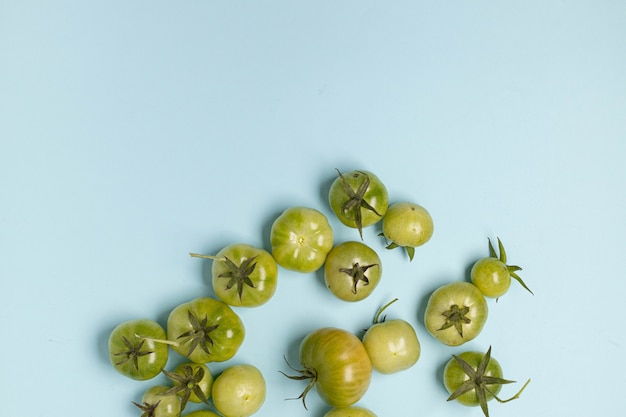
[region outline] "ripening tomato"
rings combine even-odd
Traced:
[[[260,409],[264,402],[266,397],[266,382],[260,370],[254,366],[249,364],[242,364],[240,365],[233,365],[224,370],[215,380],[213,385],[212,396],[213,402],[215,407],[219,413],[226,417],[247,417],[255,413]]]
[[[469,282],[460,281],[441,286],[430,295],[426,308],[424,319],[426,328],[431,335],[446,345],[457,346],[472,340],[481,332],[488,316],[488,308],[486,300],[480,290]]]
[[[349,241],[337,245],[329,252],[324,265],[324,277],[327,288],[339,299],[352,302],[359,301],[369,296],[377,286],[382,276],[382,263],[376,252],[368,246],[360,242]]]
[[[387,211],[389,202],[387,189],[382,181],[370,171],[356,170],[343,174],[337,169],[338,176],[331,185],[329,192],[329,202],[332,210],[343,224],[349,227],[358,229],[362,239],[362,228],[375,224],[381,220]]]
[[[138,319],[125,322],[117,326],[110,335],[108,345],[110,361],[116,370],[127,377],[137,380],[147,380],[159,375],[167,363],[169,351],[167,345],[156,341],[165,339],[165,331],[162,326],[153,320],[145,319]]]
[[[433,234],[434,228],[432,217],[426,209],[418,204],[407,202],[399,202],[391,205],[388,209],[382,221],[382,235],[391,242],[387,247],[389,249],[400,247],[404,247],[411,261],[414,256],[415,248],[420,246],[429,241]]]
[[[317,271],[323,265],[327,255],[333,246],[333,231],[326,216],[318,210],[305,207],[292,207],[284,211],[272,224],[270,235],[272,254],[279,265],[287,269],[305,273]]]
[[[397,300],[396,299],[379,309],[374,318],[373,325],[369,327],[363,337],[363,344],[371,360],[373,369],[383,374],[390,374],[402,371],[410,368],[417,363],[421,352],[421,347],[415,330],[411,324],[404,320],[400,319],[386,320],[386,316],[380,319],[380,316],[387,307]]]
[[[179,305],[170,312],[167,323],[167,339],[171,342],[173,350],[197,363],[222,362],[232,358],[240,348],[245,336],[245,330],[242,320],[227,304],[219,300],[207,297],[201,297]]]
[[[330,327],[326,327],[311,332],[302,340],[299,351],[300,361],[303,369],[298,371],[300,375],[287,377],[300,380],[309,379],[309,384],[301,396],[306,409],[306,395],[314,387],[325,402],[334,407],[348,407],[359,401],[369,388],[372,375],[372,367],[370,359],[361,341],[353,334],[345,330]]]
[[[219,251],[215,256],[190,254],[194,257],[213,259],[212,270],[212,286],[217,296],[226,303],[232,306],[255,307],[265,304],[274,294],[277,286],[278,270],[276,262],[270,253],[262,249],[246,244],[239,243],[230,245]]]
[[[335,408],[327,412],[323,417],[377,417],[375,413],[363,407],[351,406],[352,407]]]

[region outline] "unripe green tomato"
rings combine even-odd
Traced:
[[[454,359],[450,359],[447,363],[443,372],[445,389],[451,394],[470,378],[458,362]],[[483,358],[484,354],[482,352],[470,351],[459,354],[458,357],[465,361],[476,371]],[[459,403],[468,406],[477,406],[481,403],[474,388],[456,398]],[[503,378],[503,373],[501,366],[494,358],[490,358],[483,375],[487,377],[492,377]],[[493,394],[497,395],[500,391],[502,386],[498,384],[488,386],[491,393],[486,392],[486,401],[493,399]]]
[[[352,406],[348,407],[340,408],[335,408],[327,412],[323,417],[377,417],[377,415],[371,411],[365,408],[356,406]]]
[[[422,245],[428,241],[432,237],[434,230],[434,226],[432,218],[427,210],[420,205],[408,202],[399,202],[391,205],[383,218],[382,225],[383,235],[389,240],[399,246],[404,247],[417,247]]]
[[[335,246],[328,254],[324,266],[324,277],[327,288],[338,298],[345,301],[354,302],[367,298],[375,289],[379,283],[382,275],[382,263],[377,253],[367,245],[356,241],[348,241]]]
[[[203,378],[196,384],[200,389],[207,399],[210,398],[212,390],[214,379],[209,368],[205,364],[201,364],[192,362],[185,362],[187,363],[182,363],[176,367],[174,372],[182,374],[184,371],[184,367],[188,366],[192,368],[194,375],[200,367],[204,372]],[[199,403],[204,402],[193,391],[187,400],[195,403]]]
[[[218,412],[227,417],[247,417],[257,412],[264,403],[266,395],[266,383],[262,374],[259,369],[252,365],[244,364],[240,365],[234,365],[224,370],[214,381],[212,392],[213,403]]]
[[[414,329],[408,322],[400,319],[395,319],[374,324],[367,330],[363,338],[363,344],[371,360],[373,369],[383,374],[390,374],[405,370],[416,364],[420,356],[421,350],[420,344]]]
[[[212,411],[208,410],[197,410],[184,415],[181,417],[221,417],[220,415]]]
[[[181,400],[176,394],[164,395],[161,394],[170,389],[170,387],[162,385],[158,385],[150,388],[145,392],[142,398],[142,404],[133,403],[144,411],[149,412],[151,417],[176,417],[180,416],[181,410]]]
[[[502,296],[509,290],[511,283],[511,276],[506,264],[496,258],[490,257],[479,259],[474,265],[471,270],[470,275],[472,283],[477,286],[484,295],[488,297],[495,298]]]

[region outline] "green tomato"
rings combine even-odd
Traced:
[[[245,328],[239,316],[225,303],[216,299],[205,297],[201,297],[175,307],[170,313],[167,322],[167,338],[172,345],[172,349],[196,363],[223,362],[233,357],[239,349],[245,337]]]
[[[208,410],[198,410],[188,413],[181,417],[223,417],[218,414],[212,411]]]
[[[404,320],[400,319],[386,320],[386,317],[379,321],[380,314],[391,304],[397,300],[396,299],[386,305],[379,310],[375,316],[373,324],[366,332],[363,337],[363,344],[371,360],[373,369],[383,374],[390,374],[402,371],[410,368],[417,363],[421,352],[421,347],[415,330],[411,324]]]
[[[287,269],[305,273],[317,271],[324,263],[327,255],[333,246],[333,231],[326,216],[318,210],[304,207],[293,207],[284,211],[274,222],[271,228],[270,237],[272,254],[279,265]]]
[[[466,406],[480,406],[485,416],[489,417],[487,402],[494,398],[501,402],[507,402],[518,398],[530,381],[529,379],[514,396],[503,401],[497,397],[503,384],[509,384],[515,381],[502,379],[503,373],[500,364],[491,357],[491,346],[486,353],[471,351],[461,353],[448,361],[444,368],[443,374],[444,386],[450,395],[448,401],[455,400]]]
[[[274,294],[277,286],[278,268],[275,260],[267,251],[242,243],[226,246],[214,256],[190,254],[194,257],[213,259],[212,270],[212,286],[217,296],[226,303],[232,306],[255,307],[265,304]]]
[[[450,346],[458,346],[475,338],[482,330],[488,316],[488,308],[486,300],[480,290],[471,283],[461,281],[444,285],[435,290],[430,296],[426,307],[424,319],[426,328],[431,335],[444,344]]]
[[[192,362],[178,364],[173,372],[164,371],[165,375],[173,381],[173,386],[166,394],[177,394],[181,399],[182,405],[180,406],[184,409],[188,401],[196,403],[202,402],[207,403],[211,395],[211,391],[214,380],[210,371],[206,365]]]
[[[381,220],[387,211],[389,202],[387,189],[381,180],[375,175],[368,171],[356,170],[343,174],[337,169],[338,176],[331,185],[329,192],[329,202],[332,210],[343,224],[349,227],[358,229],[361,239],[363,228],[374,224]]]
[[[421,206],[413,203],[405,202],[398,202],[389,207],[382,221],[382,232],[385,238],[392,242],[386,248],[391,249],[398,247],[405,247],[411,261],[413,259],[415,247],[419,247],[429,241],[433,234],[434,227],[432,218],[427,210]]]
[[[240,365],[233,365],[224,370],[215,380],[212,391],[213,404],[219,413],[226,417],[246,417],[255,413],[260,409],[264,402],[266,397],[266,382],[260,370],[253,365],[245,364]]]
[[[135,380],[147,380],[159,375],[167,363],[169,351],[167,345],[156,341],[165,339],[165,331],[162,326],[153,320],[139,319],[125,322],[117,326],[110,335],[108,343],[109,357],[111,363],[117,371],[126,376]]]
[[[371,411],[363,407],[351,406],[352,407],[335,408],[327,412],[323,417],[377,417],[377,415]]]
[[[327,257],[324,266],[324,277],[327,288],[339,299],[352,302],[361,300],[367,297],[374,291],[382,276],[382,265],[379,257],[375,251],[368,246],[360,242],[344,242],[332,248]]]
[[[180,416],[181,410],[181,400],[176,394],[165,394],[170,388],[162,385],[158,385],[150,388],[145,392],[142,398],[142,404],[140,404],[133,402],[142,412],[142,416],[151,417],[176,417]]]
[[[353,333],[340,329],[328,327],[316,330],[305,336],[300,345],[299,356],[303,369],[299,370],[299,375],[293,376],[285,375],[292,379],[301,380],[309,379],[309,384],[300,397],[306,409],[306,397],[312,388],[316,387],[318,393],[325,402],[334,407],[348,407],[358,402],[367,391],[371,382],[372,372],[371,361],[362,343]]]
[[[490,256],[478,260],[472,267],[470,274],[472,283],[478,287],[485,296],[493,298],[497,298],[503,295],[509,290],[511,283],[511,278],[517,280],[527,291],[532,292],[526,285],[516,272],[522,269],[515,265],[507,265],[506,253],[502,242],[498,238],[498,242],[500,254],[498,256],[489,239],[489,246]]]

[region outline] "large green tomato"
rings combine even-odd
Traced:
[[[212,396],[214,405],[218,412],[227,417],[247,417],[255,413],[260,409],[264,402],[266,397],[266,382],[260,370],[253,365],[245,364],[240,365],[233,365],[223,371],[215,380],[213,385]]]
[[[331,185],[329,192],[329,201],[331,208],[341,222],[348,227],[357,228],[362,239],[362,228],[375,224],[381,220],[387,211],[389,203],[388,192],[383,182],[375,175],[369,171],[359,170],[350,171],[344,174],[337,170],[338,176]]]
[[[348,407],[359,401],[369,388],[372,375],[372,367],[370,359],[362,343],[354,334],[341,329],[326,327],[311,332],[302,340],[299,351],[300,361],[303,368],[298,376],[288,376],[293,379],[309,379],[309,384],[301,396],[306,409],[306,395],[314,387],[325,402],[334,407]]]
[[[349,241],[337,245],[329,252],[324,265],[324,277],[327,288],[339,299],[352,302],[361,300],[369,296],[377,286],[382,276],[382,263],[376,252],[368,246],[360,242]]]
[[[119,373],[136,380],[147,380],[159,375],[167,363],[169,351],[167,345],[156,341],[165,339],[165,331],[162,326],[153,320],[139,319],[125,322],[117,326],[110,335],[108,343],[110,362]]]
[[[165,393],[171,388],[163,385],[157,385],[146,390],[142,398],[142,404],[134,402],[132,403],[142,411],[142,416],[145,415],[151,417],[179,417],[181,412],[181,399],[175,394],[169,394]]]
[[[445,366],[443,373],[444,386],[450,394],[448,401],[455,400],[466,406],[480,406],[485,416],[489,417],[487,402],[495,398],[500,402],[506,402],[518,398],[530,381],[529,379],[515,396],[503,401],[497,396],[503,384],[513,383],[514,381],[503,379],[503,373],[500,364],[491,357],[491,346],[485,354],[474,351],[464,352],[458,355],[454,355]]]
[[[270,253],[262,249],[246,244],[239,243],[230,245],[224,248],[214,256],[190,254],[194,257],[213,259],[212,270],[212,286],[217,296],[226,303],[232,306],[255,307],[265,304],[274,294],[277,286],[278,270],[276,262]]]
[[[385,238],[392,242],[386,248],[391,249],[398,247],[405,247],[411,261],[413,259],[415,248],[425,244],[433,236],[434,227],[432,218],[427,210],[420,205],[408,202],[399,202],[391,205],[388,209],[382,221],[382,231]]]
[[[333,246],[333,231],[326,216],[318,210],[305,207],[293,207],[284,211],[274,222],[271,228],[270,235],[272,254],[279,265],[287,269],[305,273],[317,271],[324,263],[327,255]]]
[[[379,320],[380,314],[395,300],[380,309],[375,316],[373,324],[366,332],[363,337],[363,343],[372,363],[373,368],[377,371],[383,374],[390,374],[402,371],[410,368],[417,363],[421,352],[421,347],[416,333],[412,325],[406,321],[401,319],[386,320],[386,317]]]
[[[375,413],[363,407],[351,406],[352,407],[335,408],[327,412],[323,417],[377,417]]]
[[[488,308],[486,300],[480,290],[469,282],[460,281],[441,286],[432,293],[428,301],[425,312],[425,326],[429,333],[445,345],[458,346],[475,338],[482,330],[488,316]]]
[[[239,349],[245,337],[245,328],[239,316],[225,303],[216,299],[206,297],[202,297],[179,305],[170,312],[167,323],[167,338],[172,344],[172,349],[196,363],[223,362],[233,357]]]

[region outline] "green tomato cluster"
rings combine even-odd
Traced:
[[[143,417],[179,417],[189,402],[207,404],[207,409],[186,413],[187,417],[246,417],[258,412],[266,399],[266,383],[261,370],[250,364],[229,365],[218,375],[213,375],[209,366],[213,363],[230,361],[235,356],[244,342],[246,329],[235,308],[256,308],[268,303],[276,292],[280,268],[305,274],[322,270],[325,284],[331,294],[342,301],[357,302],[368,298],[381,282],[383,269],[381,258],[374,248],[364,242],[363,229],[380,223],[381,249],[404,248],[410,261],[414,259],[415,249],[430,241],[434,231],[433,219],[425,208],[413,202],[399,201],[391,204],[386,186],[374,173],[364,170],[355,170],[343,173],[339,169],[328,193],[329,208],[342,225],[358,230],[359,240],[336,242],[331,220],[319,209],[301,206],[288,207],[274,220],[269,233],[270,247],[266,249],[241,242],[228,245],[214,255],[190,253],[191,257],[211,260],[211,284],[215,297],[200,297],[181,304],[171,310],[165,327],[151,319],[142,318],[121,323],[109,334],[109,360],[117,371],[132,379],[144,381],[162,374],[170,381],[169,385],[156,384],[145,392],[140,402],[133,402],[141,411]],[[421,345],[414,327],[406,320],[380,318],[382,314],[397,298],[377,310],[373,321],[360,337],[345,330],[329,327],[314,330],[301,341],[299,352],[300,368],[291,368],[297,375],[282,374],[292,379],[310,381],[300,397],[305,407],[307,394],[313,388],[331,408],[324,417],[376,417],[372,411],[356,405],[368,390],[374,372],[391,374],[408,370],[418,362],[421,354]],[[423,319],[426,330],[444,345],[457,346],[474,339],[480,334],[488,316],[486,297],[501,297],[509,288],[512,277],[530,291],[516,273],[522,268],[507,265],[504,249],[499,239],[499,257],[489,241],[490,256],[476,261],[471,272],[471,282],[461,281],[443,285],[432,293],[428,301]],[[502,379],[501,368],[490,356],[490,350],[484,355],[475,352],[455,356],[445,367],[444,385],[450,393],[449,400],[456,400],[465,405],[480,405],[487,416],[486,401],[497,397],[501,385],[512,381]],[[188,360],[170,371],[166,369],[171,350]]]

